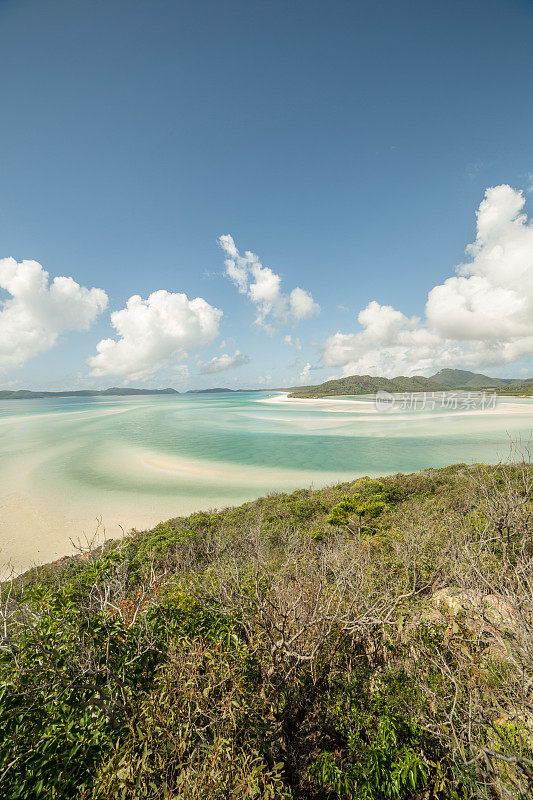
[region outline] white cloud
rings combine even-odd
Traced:
[[[311,372],[314,371],[320,370],[324,367],[320,364],[313,365],[308,361],[301,370],[299,377],[300,381],[305,382],[309,377]],[[301,361],[297,358],[297,362]],[[295,361],[295,366],[297,365]]]
[[[257,257],[249,251],[246,251],[244,257],[240,256],[233,239],[231,235],[228,234],[219,236],[219,243],[227,256],[225,260],[226,273],[231,280],[235,283],[241,293],[246,294],[248,289],[248,272],[252,265],[258,263]]]
[[[288,334],[282,339],[283,343],[288,345],[288,346],[292,347],[298,351],[302,350],[301,342],[299,338],[294,338]]]
[[[73,330],[87,330],[107,305],[108,299],[103,289],[82,287],[70,277],[56,277],[50,282],[48,273],[38,262],[25,260],[19,263],[14,258],[2,258],[0,262],[0,287],[11,296],[0,304],[0,367],[8,368],[21,366],[32,357],[53,347],[62,333]]]
[[[423,321],[414,317],[410,319],[392,307],[373,301],[357,315],[362,329],[356,333],[336,333],[327,340],[324,349],[324,359],[327,364],[343,367],[344,374],[363,373],[390,375],[424,373],[446,366],[472,368],[510,363],[533,354],[533,225],[523,212],[525,201],[524,195],[507,185],[488,188],[477,212],[477,239],[466,248],[469,261],[457,267],[456,274],[429,292]]]
[[[190,376],[189,369],[188,365],[184,364],[174,365],[173,372],[176,380],[182,381],[182,383],[188,380]]]
[[[297,287],[290,292],[290,308],[292,316],[298,321],[312,316],[318,313],[320,309],[319,305],[313,300],[312,296],[309,292],[298,287]]]
[[[236,350],[233,355],[225,353],[219,356],[215,357],[204,363],[200,362],[200,373],[211,374],[220,372],[249,363],[249,357]]]
[[[304,366],[300,373],[300,380],[303,381],[307,380],[309,376],[312,366],[308,361]]]
[[[287,295],[281,290],[281,277],[268,267],[263,266],[256,255],[248,250],[241,256],[230,234],[219,236],[219,243],[226,255],[225,263],[226,273],[241,293],[246,295],[257,308],[256,324],[271,332],[274,331],[269,320],[285,324],[298,322],[317,314],[320,308],[307,290],[297,287]]]
[[[222,312],[201,298],[190,299],[184,294],[160,290],[153,293],[145,300],[137,295],[130,297],[125,308],[111,313],[111,323],[118,335],[118,339],[104,339],[97,344],[97,354],[88,359],[92,375],[100,377],[108,375],[123,375],[133,379],[144,379],[164,367],[180,362],[186,358],[190,349],[209,344],[219,335],[218,327]]]

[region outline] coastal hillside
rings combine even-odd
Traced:
[[[493,378],[486,375],[465,370],[455,369],[443,369],[434,374],[431,379],[451,389],[457,389],[476,390],[510,386],[519,383],[518,379]]]
[[[507,394],[512,395],[533,393],[533,380],[504,379],[494,378],[485,375],[463,370],[444,369],[429,378],[421,376],[406,377],[402,376],[390,379],[379,377],[355,375],[327,381],[319,385],[298,387],[290,390],[289,397],[300,398],[310,398],[347,395],[373,394],[380,390],[392,393],[408,392],[461,391],[471,391],[494,390],[499,394]]]
[[[0,796],[9,800],[111,799],[269,800],[462,800],[530,797],[533,780],[532,676],[533,672],[532,501],[533,471],[527,461],[506,464],[451,467],[377,479],[364,478],[318,490],[269,495],[239,507],[168,520],[145,532],[135,532],[24,575],[0,587]]]
[[[519,396],[524,395],[529,396],[533,395],[533,380],[529,380],[525,381],[518,381],[506,386],[500,387],[496,391],[500,395],[512,395]]]
[[[300,398],[323,397],[327,396],[346,395],[373,394],[380,390],[392,393],[399,392],[443,391],[448,388],[434,380],[421,376],[408,377],[402,376],[390,379],[382,377],[375,377],[368,375],[355,375],[339,379],[329,380],[319,385],[302,387],[292,390],[288,397]]]

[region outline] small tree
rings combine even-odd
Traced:
[[[365,499],[358,493],[352,497],[346,497],[338,504],[333,507],[330,512],[327,519],[330,524],[340,526],[346,527],[351,533],[361,535],[362,531],[375,533],[376,527],[369,524],[371,520],[376,518],[386,509],[386,503],[376,498]]]

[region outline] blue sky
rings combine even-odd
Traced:
[[[315,382],[356,371],[384,374],[424,373],[455,365],[501,375],[533,375],[533,247],[531,225],[520,216],[531,210],[533,105],[531,101],[533,4],[524,0],[394,0],[306,1],[205,0],[0,0],[2,55],[0,77],[0,259],[0,299],[0,384],[53,389],[124,384],[190,386],[276,386]],[[219,236],[230,235],[241,256],[252,250],[240,288],[228,275]],[[290,297],[297,286],[316,304],[294,314]],[[41,270],[73,280],[50,288]],[[476,231],[476,213],[481,203],[485,228]],[[456,266],[465,262],[474,264],[457,277]],[[477,235],[477,250],[464,254]]]

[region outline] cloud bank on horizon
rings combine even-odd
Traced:
[[[427,374],[443,367],[479,368],[513,363],[533,354],[533,223],[523,212],[525,201],[523,193],[505,184],[487,189],[477,212],[477,232],[475,241],[465,249],[471,260],[458,266],[455,275],[429,291],[425,308],[425,318],[408,317],[394,307],[371,301],[356,317],[363,330],[348,333],[338,332],[328,338],[323,349],[323,359],[328,366],[341,367],[343,375],[362,373],[387,376],[422,373]]]
[[[400,310],[373,300],[357,314],[358,329],[331,334],[322,345],[314,343],[327,367],[339,369],[344,375],[367,373],[374,375],[429,374],[442,367],[479,368],[511,364],[533,355],[533,223],[524,212],[525,198],[522,192],[504,184],[488,188],[477,211],[476,240],[466,248],[468,260],[457,267],[454,275],[429,291],[423,317],[408,317]],[[194,355],[199,373],[207,376],[250,364],[250,357],[237,349],[201,361],[195,350],[213,344],[219,336],[223,312],[200,296],[190,300],[186,294],[159,289],[145,298],[133,294],[122,309],[111,312],[110,323],[116,335],[97,342],[96,353],[87,359],[91,377],[119,376],[126,380],[147,380],[168,367],[183,376],[187,374],[185,360]],[[54,347],[63,333],[88,330],[109,304],[105,290],[81,286],[71,277],[55,277],[51,282],[49,274],[38,262],[0,258],[0,288],[9,295],[0,304],[0,370],[17,369],[35,356]],[[270,334],[279,326],[293,325],[315,316],[321,309],[309,291],[297,286],[289,292],[283,291],[281,277],[247,250],[242,256],[230,234],[219,236],[219,243],[225,255],[225,275],[256,309],[255,328]],[[287,333],[280,342],[301,352],[305,346],[301,339]],[[319,366],[298,359],[301,381]]]

